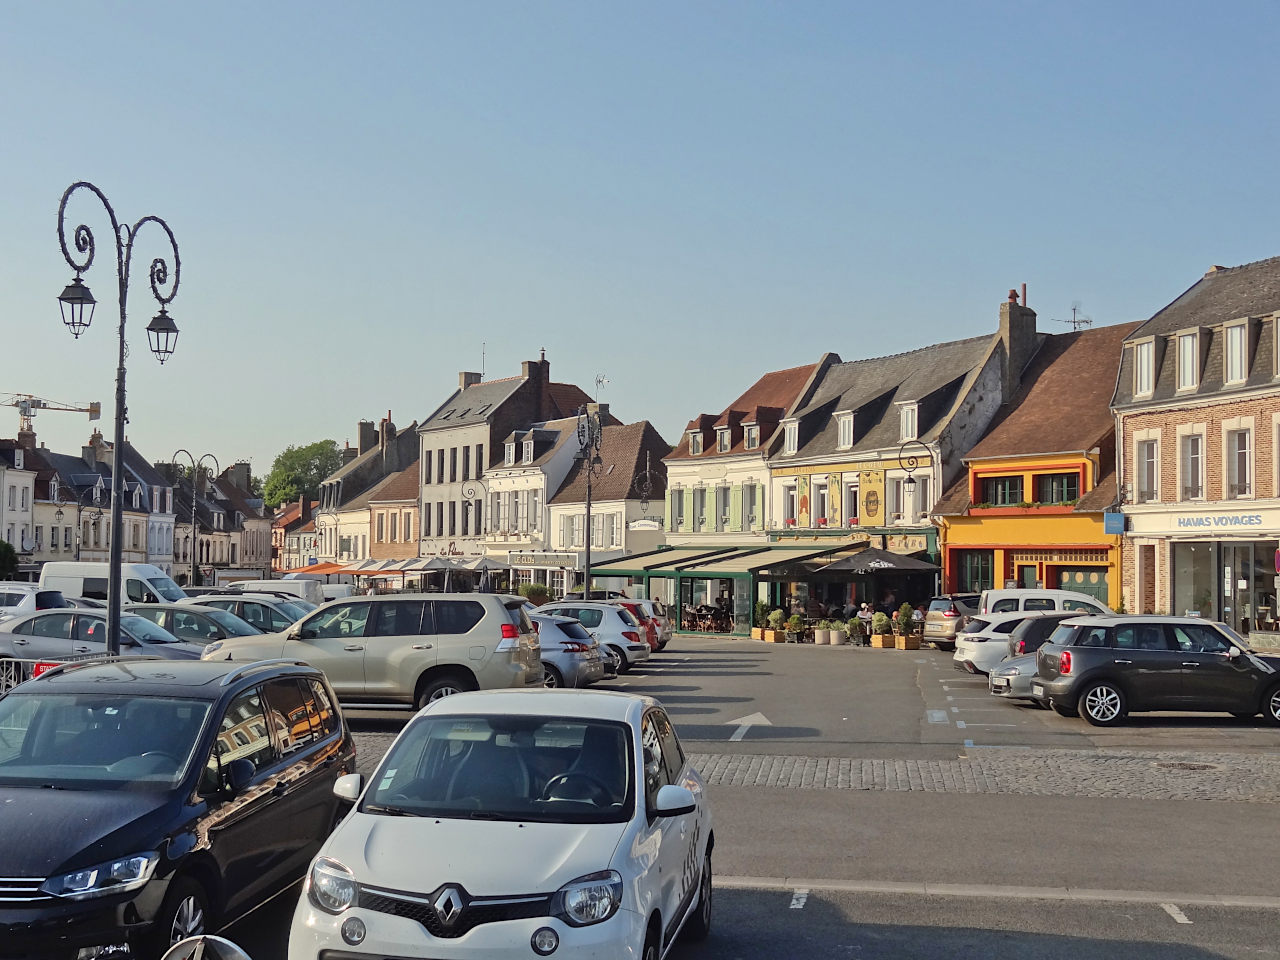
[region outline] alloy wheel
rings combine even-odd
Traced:
[[[179,904],[170,931],[170,945],[176,944],[181,940],[204,933],[205,919],[203,908],[195,895],[188,895]]]
[[[1121,708],[1121,700],[1119,692],[1111,686],[1101,684],[1090,689],[1086,694],[1084,700],[1084,708],[1089,717],[1101,723],[1109,723],[1115,721],[1119,716]]]
[[[1266,708],[1269,718],[1274,723],[1280,724],[1280,685],[1272,690]]]

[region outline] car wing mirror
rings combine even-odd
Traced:
[[[687,788],[683,786],[668,784],[659,789],[652,812],[657,817],[673,817],[690,813],[695,810],[696,804],[693,793]]]
[[[362,791],[363,783],[362,775],[358,774],[348,774],[338,778],[334,783],[333,792],[338,798],[354,802],[358,799]]]
[[[1243,655],[1241,649],[1235,646],[1231,646],[1227,652],[1228,659],[1235,659]]]
[[[251,782],[256,771],[252,762],[242,758],[231,761],[228,766],[225,777],[224,792],[228,797],[233,798],[241,794]]]

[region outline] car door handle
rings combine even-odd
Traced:
[[[1133,661],[1126,659],[1115,659],[1113,662],[1117,664],[1131,664]]]
[[[411,645],[411,649],[418,650],[428,650],[433,648],[433,644],[415,644]]]
[[[87,653],[92,652],[92,648],[85,646],[78,646],[73,648],[74,653]]]
[[[23,646],[27,645],[30,642],[15,636],[11,641],[14,645]]]
[[[270,792],[272,796],[278,797],[282,796],[288,792],[290,785],[287,781],[281,780],[276,783]]]
[[[364,649],[364,645],[348,645],[344,646],[344,650],[352,652],[361,651]]]
[[[1199,662],[1185,662],[1185,661],[1180,664],[1185,667],[1195,667],[1199,665]]]

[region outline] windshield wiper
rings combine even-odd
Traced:
[[[366,803],[363,808],[364,812],[389,815],[394,816],[419,817],[423,815],[404,808],[373,803]]]

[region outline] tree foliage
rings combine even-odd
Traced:
[[[0,539],[0,580],[11,580],[17,575],[19,565],[17,552],[12,544]]]
[[[267,506],[274,509],[284,502],[298,500],[304,493],[310,497],[316,496],[321,482],[342,465],[342,454],[334,440],[322,440],[303,446],[289,446],[275,458],[270,472],[263,483],[262,494]]]

